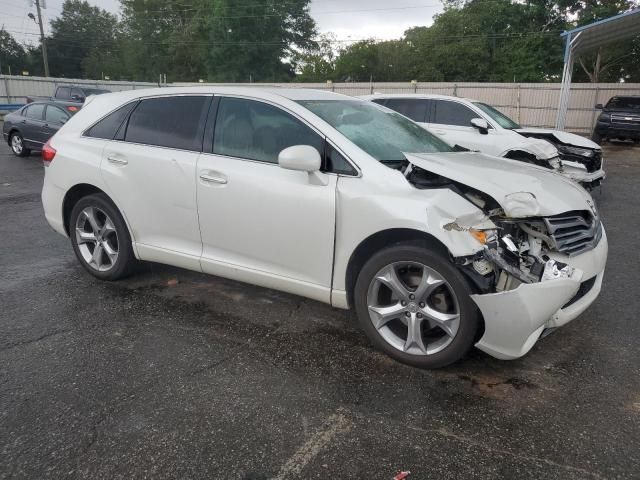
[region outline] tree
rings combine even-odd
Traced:
[[[28,67],[28,63],[27,54],[24,48],[14,39],[12,35],[3,28],[0,28],[0,61],[1,69],[0,74],[6,74],[10,73],[17,74]]]
[[[296,53],[291,60],[297,73],[296,80],[302,82],[322,82],[335,79],[335,74],[337,51],[335,44],[335,36],[332,34],[325,34],[319,36],[312,47]]]
[[[51,21],[51,34],[47,41],[48,54],[52,76],[64,76],[74,78],[85,77],[100,78],[101,72],[105,70],[101,65],[116,61],[118,53],[115,40],[118,34],[118,21],[116,16],[98,7],[91,6],[86,0],[64,0],[61,15]]]
[[[208,26],[209,37],[208,76],[212,81],[240,82],[255,81],[281,81],[291,79],[295,76],[294,68],[290,60],[300,52],[314,47],[315,23],[309,13],[310,0],[289,0],[285,2],[274,0],[264,0],[260,3],[249,3],[245,0],[212,0],[212,13],[209,17]]]

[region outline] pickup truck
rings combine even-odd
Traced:
[[[57,87],[55,94],[51,97],[44,97],[34,96],[32,97],[26,96],[26,103],[31,103],[37,101],[57,101],[79,103],[84,103],[86,97],[93,95],[97,95],[106,93],[110,93],[110,91],[105,89],[91,88],[81,86],[69,85]]]
[[[598,104],[594,107],[598,110],[602,110],[598,118],[592,134],[592,138],[595,142],[599,143],[609,139],[632,140],[636,142],[640,142],[640,96],[615,96],[610,99],[606,105]]]

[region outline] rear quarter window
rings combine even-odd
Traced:
[[[137,100],[121,107],[108,115],[91,127],[85,132],[85,136],[95,138],[99,138],[111,140],[115,138],[118,131],[129,114],[137,104]]]

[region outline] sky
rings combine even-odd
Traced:
[[[434,14],[442,12],[442,4],[437,0],[397,0],[393,3],[386,0],[311,0],[311,13],[322,33],[333,32],[338,40],[356,40],[369,38],[382,39],[390,39],[399,38],[406,29],[418,25],[430,25]],[[33,0],[0,0],[0,26],[4,26],[21,43],[36,43],[39,30],[37,25],[27,17],[27,13],[36,11]],[[47,30],[49,20],[59,15],[64,0],[43,0],[47,8],[43,10]],[[119,2],[115,0],[88,0],[90,4],[103,8],[114,13],[119,12]]]

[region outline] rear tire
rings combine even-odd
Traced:
[[[9,144],[14,155],[21,157],[25,157],[31,154],[31,150],[26,147],[24,143],[24,139],[20,133],[15,132],[10,135]]]
[[[480,323],[480,315],[477,307],[470,297],[473,292],[463,275],[443,255],[418,244],[399,244],[377,252],[364,266],[358,276],[354,291],[355,309],[360,325],[374,345],[398,361],[421,368],[439,368],[455,362],[464,357],[474,344]]]
[[[601,145],[603,141],[603,140],[602,136],[596,131],[594,130],[590,139],[599,145]]]
[[[69,232],[73,250],[83,267],[94,276],[102,280],[118,280],[131,274],[134,270],[137,262],[133,252],[131,236],[120,212],[105,194],[99,193],[83,197],[74,205],[69,218]]]

